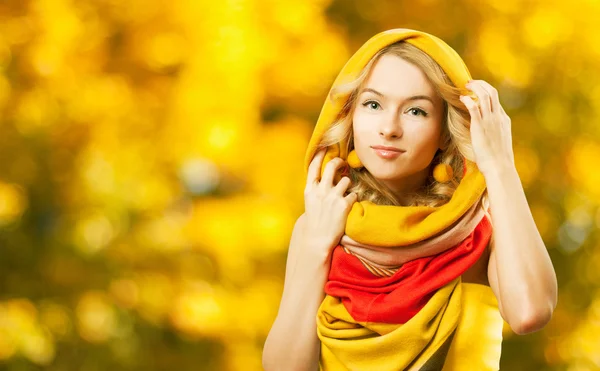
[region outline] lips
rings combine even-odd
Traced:
[[[395,147],[385,146],[372,146],[373,149],[377,150],[381,150],[391,152],[406,152],[403,150]]]
[[[387,159],[394,159],[396,158],[405,152],[405,151],[397,149],[398,148],[387,149],[382,149],[386,147],[380,148],[382,147],[372,147],[377,155],[382,158]]]

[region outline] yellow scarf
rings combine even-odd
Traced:
[[[444,370],[497,370],[499,363],[502,321],[498,311],[496,298],[490,288],[482,285],[462,283],[460,277],[438,290],[416,317],[404,324],[360,323],[352,319],[338,298],[327,295],[321,305],[317,315],[318,334],[321,341],[321,370],[438,370],[442,367],[435,362],[445,362]],[[448,203],[438,207],[416,206],[401,207],[375,204],[368,201],[355,202],[348,216],[345,234],[361,244],[390,247],[410,246],[439,234],[460,219],[480,199],[486,188],[485,180],[475,163],[467,160],[465,175]],[[406,29],[392,29],[378,34],[367,41],[346,63],[333,84],[332,88],[356,79],[369,60],[381,49],[395,42],[403,40],[424,51],[439,64],[457,88],[463,88],[472,77],[459,55],[441,39],[423,32]],[[346,96],[331,102],[328,94],[307,149],[305,160],[306,171],[326,131],[334,121],[344,104]],[[328,147],[321,169],[322,174],[328,161],[336,157],[347,158],[347,143],[339,143]],[[470,322],[462,321],[465,312],[472,312],[476,308],[478,314]]]
[[[367,245],[361,244],[353,240],[347,235],[343,235],[340,243],[343,247],[345,252],[356,256],[371,273],[377,276],[391,276],[404,264],[415,259],[427,256],[434,256],[454,247],[470,235],[486,214],[479,203],[475,203],[468,212],[468,215],[464,215],[457,224],[441,234],[418,243],[412,244],[410,248],[400,247],[388,247]]]
[[[318,335],[321,342],[320,371],[331,371],[361,370],[396,371],[404,370],[413,371],[486,371],[499,370],[501,351],[503,320],[499,314],[497,300],[489,287],[477,284],[463,283],[457,278],[449,284],[438,290],[423,309],[414,317],[403,325],[379,323],[367,323],[355,321],[348,313],[341,301],[327,294],[317,313]]]

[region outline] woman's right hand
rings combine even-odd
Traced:
[[[326,164],[322,179],[320,179],[320,172],[326,149],[321,149],[315,155],[309,166],[306,186],[304,191],[305,205],[304,233],[310,242],[309,246],[322,251],[312,251],[325,258],[329,258],[333,249],[337,245],[344,234],[347,217],[358,196],[354,193],[345,194],[352,181],[346,176],[342,177],[337,184],[333,185],[335,173],[340,167],[346,165],[345,161],[337,156]]]

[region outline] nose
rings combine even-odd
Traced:
[[[394,115],[392,115],[382,119],[379,126],[379,134],[381,138],[386,139],[395,139],[401,137],[403,132],[402,125],[399,118]]]

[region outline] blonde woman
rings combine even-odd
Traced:
[[[334,83],[317,122],[306,155],[305,213],[299,217],[292,233],[280,310],[263,348],[264,370],[499,370],[503,321],[518,335],[540,330],[550,319],[557,302],[557,284],[554,269],[532,217],[514,165],[510,119],[501,106],[496,89],[482,80],[473,80],[463,61],[451,47],[433,35],[409,29],[394,29],[377,34],[365,43],[347,62]]]

